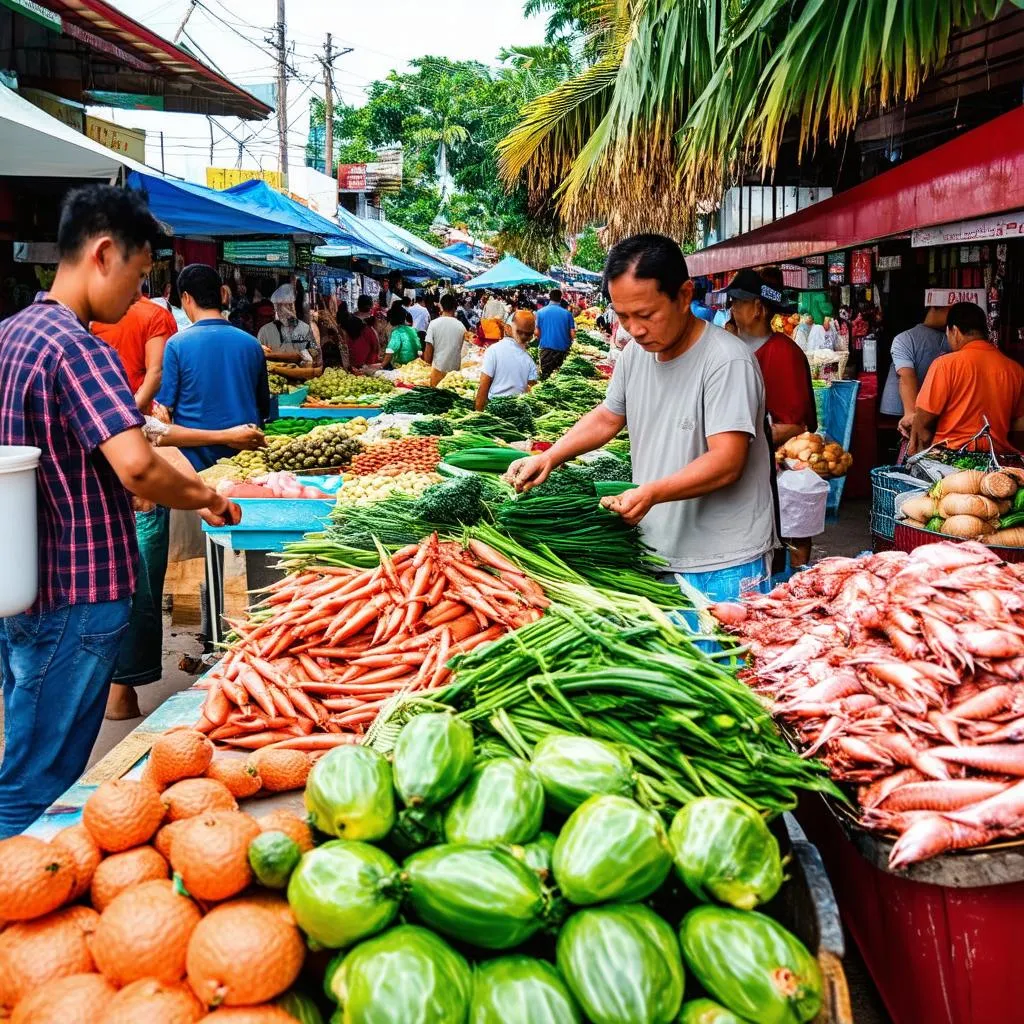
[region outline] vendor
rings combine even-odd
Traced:
[[[988,422],[991,441],[998,453],[1007,454],[1024,450],[1024,367],[999,351],[989,339],[986,313],[975,303],[961,302],[949,307],[946,326],[946,336],[952,352],[933,361],[918,395],[909,446],[910,455],[937,444],[956,449],[969,445]],[[982,441],[973,446],[980,451],[988,450]]]
[[[475,400],[476,411],[484,411],[490,398],[522,394],[530,390],[536,382],[538,377],[537,366],[526,350],[533,340],[536,328],[535,314],[527,310],[519,310],[513,316],[512,335],[487,348],[483,361],[480,380]]]
[[[274,306],[275,319],[260,329],[258,339],[268,360],[277,363],[291,363],[295,366],[276,366],[273,372],[292,380],[306,380],[321,376],[323,372],[323,357],[310,325],[299,319],[296,310],[296,297],[292,284],[283,284],[270,296]]]
[[[677,243],[661,235],[645,234],[626,239],[611,250],[606,263],[605,288],[623,325],[633,338],[616,363],[605,401],[585,416],[548,451],[513,464],[508,475],[519,491],[541,484],[556,467],[613,439],[624,426],[630,430],[634,488],[601,502],[631,525],[640,524],[646,542],[667,562],[667,568],[716,601],[735,599],[742,591],[768,590],[769,558],[776,541],[770,476],[771,454],[765,432],[765,388],[754,356],[744,343],[692,314],[692,288],[683,254]]]
[[[947,321],[948,307],[928,307],[923,322],[895,336],[891,346],[891,364],[882,395],[879,410],[882,415],[899,417],[898,428],[903,437],[909,437],[915,414],[918,394],[931,366],[938,357],[951,352],[945,331]]]
[[[394,303],[388,315],[392,329],[382,361],[383,368],[399,367],[413,361],[419,356],[421,347],[419,335],[413,326],[407,324],[407,311],[401,303]]]

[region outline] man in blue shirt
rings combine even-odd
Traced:
[[[575,321],[570,311],[560,305],[562,297],[561,290],[556,288],[549,293],[550,302],[539,311],[536,316],[540,355],[540,378],[546,379],[563,364],[576,334]]]
[[[228,323],[221,316],[221,281],[214,268],[200,264],[192,264],[184,268],[177,279],[182,307],[192,323],[191,327],[171,338],[165,348],[161,387],[156,401],[172,410],[175,423],[185,427],[216,430],[247,423],[261,426],[269,414],[270,399],[266,362],[262,348],[254,337]],[[235,451],[223,445],[182,449],[182,453],[198,471],[208,467],[223,457],[231,457]]]

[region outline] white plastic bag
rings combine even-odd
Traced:
[[[778,487],[780,510],[781,531],[784,538],[811,538],[823,532],[829,488],[828,482],[810,469],[785,470],[778,474]]]

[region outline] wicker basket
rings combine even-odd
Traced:
[[[927,481],[910,479],[900,467],[882,466],[871,470],[872,492],[871,529],[873,533],[889,539],[893,539],[895,530],[896,500],[898,495],[914,490],[921,490],[928,486]]]

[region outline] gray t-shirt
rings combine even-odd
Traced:
[[[460,370],[462,347],[465,336],[465,328],[459,320],[452,316],[443,315],[430,322],[426,333],[425,344],[433,344],[432,368],[445,373]]]
[[[884,415],[903,417],[904,413],[903,404],[900,397],[897,370],[911,367],[915,372],[919,388],[923,385],[926,374],[933,361],[940,355],[951,352],[944,331],[919,324],[893,338],[891,349],[892,361],[880,403],[880,412]]]
[[[773,463],[765,433],[765,387],[755,358],[743,341],[708,323],[697,343],[681,356],[663,363],[630,342],[616,363],[604,405],[612,412],[626,417],[630,436],[634,484],[642,484],[669,476],[708,451],[707,436],[725,432],[744,432],[753,438],[742,478],[728,487],[697,498],[655,505],[640,523],[645,541],[678,572],[707,572],[743,564],[766,554],[775,544],[775,520],[770,478]]]

